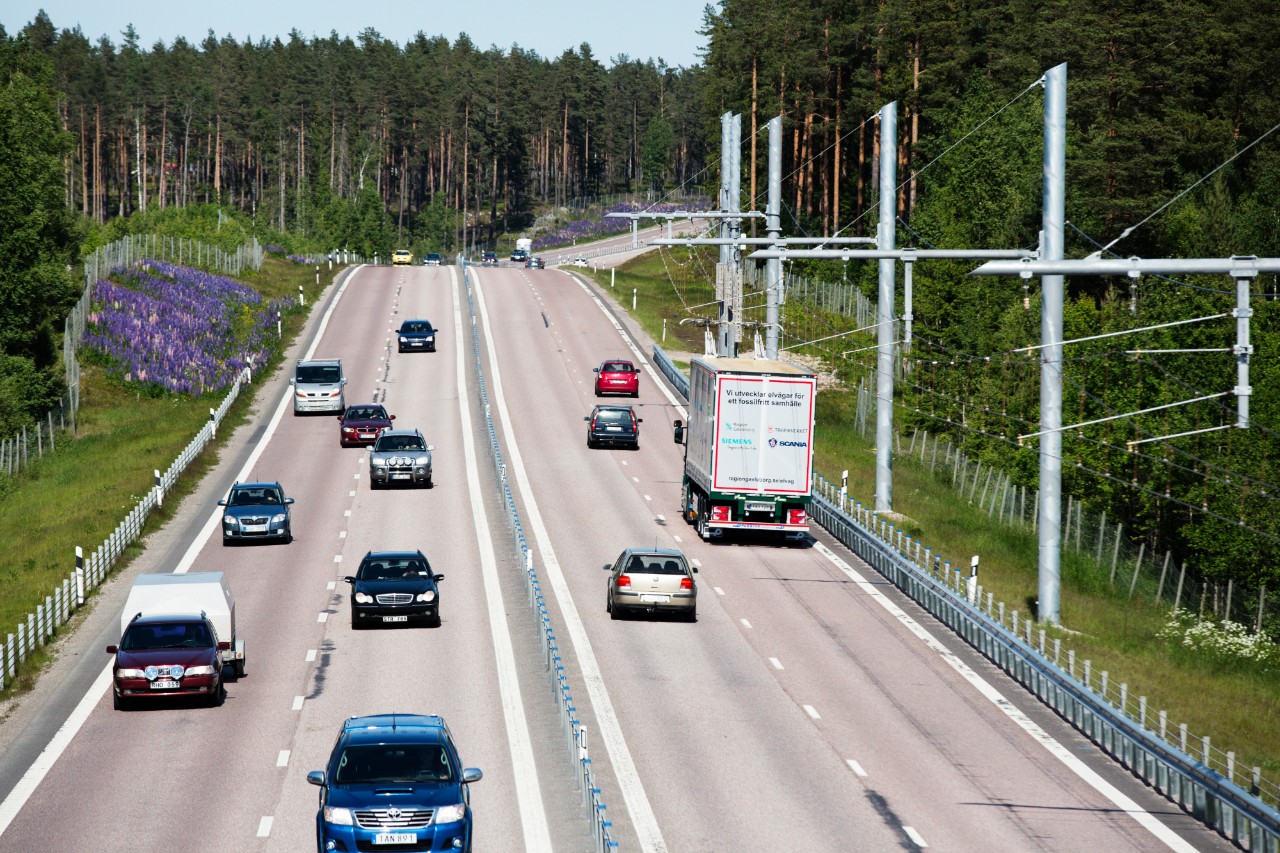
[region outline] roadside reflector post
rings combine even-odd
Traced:
[[[76,590],[76,602],[77,606],[82,606],[85,601],[85,589],[84,556],[81,546],[75,546],[75,571],[74,571]]]
[[[632,306],[633,312],[636,308],[637,298],[637,292],[638,288],[633,288],[633,299]]]
[[[840,498],[841,510],[844,511],[846,506],[847,498],[847,487],[848,469],[842,470],[841,481]]]
[[[158,469],[153,469],[154,475],[155,488],[157,493],[157,506],[163,506],[163,502],[164,494],[161,477],[160,473]]]
[[[667,318],[663,318],[662,338],[662,342],[665,343],[667,323]]]
[[[301,306],[305,307],[305,296],[303,287],[300,283],[298,287],[299,293],[299,302]],[[317,284],[319,284],[319,274],[317,271]]]
[[[616,272],[616,268],[611,268],[611,289],[615,288]]]
[[[217,425],[215,411],[211,406],[209,409],[209,419],[211,430],[211,438],[216,438],[216,433]]]
[[[282,337],[282,315],[280,311],[277,311],[277,327],[278,337]]]
[[[972,604],[975,600],[976,592],[978,581],[979,555],[974,555],[971,560],[971,572],[968,581],[968,599]]]

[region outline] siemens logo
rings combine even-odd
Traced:
[[[799,448],[808,447],[807,442],[795,441],[780,441],[771,437],[768,443],[770,447],[795,447]]]
[[[721,443],[726,445],[747,446],[752,445],[752,439],[722,438]]]

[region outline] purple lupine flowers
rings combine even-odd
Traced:
[[[198,394],[228,388],[245,366],[260,367],[267,363],[275,337],[276,312],[290,309],[296,300],[289,298],[268,303],[256,291],[236,281],[195,269],[150,260],[112,271],[120,281],[100,280],[94,284],[91,311],[84,337],[84,346],[106,355],[110,372],[126,381],[155,386],[171,392]]]

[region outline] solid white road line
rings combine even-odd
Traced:
[[[1137,822],[1168,847],[1181,853],[1193,853],[1194,847],[1108,782],[1033,721],[904,611],[880,592],[875,586],[823,543],[817,542],[814,547],[912,633],[920,639],[967,682],[1076,775]]]
[[[469,497],[478,545],[501,701],[513,765],[514,779],[524,839],[524,850],[528,853],[551,852],[552,845],[514,658],[514,652],[505,611],[493,542],[490,537],[485,502],[481,492],[478,457],[473,434],[469,398],[463,391],[466,387],[464,339],[460,287],[455,267],[450,266],[450,274],[452,286],[458,396]]]
[[[98,703],[103,693],[111,687],[113,662],[103,669],[67,719],[0,805],[0,836],[1,838],[18,813],[65,750]]]
[[[587,633],[553,548],[530,483],[512,429],[506,429],[509,470],[513,472],[543,563],[544,570],[562,613],[566,630],[578,659],[588,697],[596,718],[600,736],[608,753],[627,809],[639,839],[640,849],[648,853],[665,853],[667,847],[623,734]],[[486,335],[492,385],[490,399],[495,401],[504,427],[514,423],[507,409],[492,335]],[[480,319],[486,330],[490,327],[482,291],[478,286],[475,291]]]

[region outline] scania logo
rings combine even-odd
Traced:
[[[770,447],[795,447],[800,448],[807,447],[807,442],[795,441],[780,441],[775,438],[770,438],[768,443]]]

